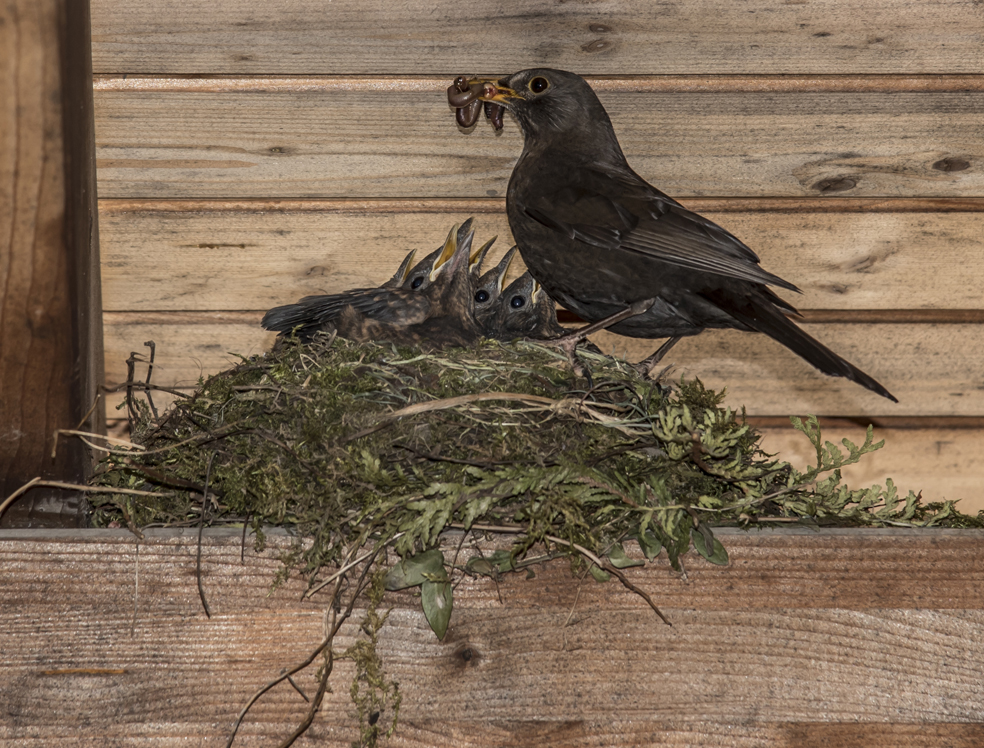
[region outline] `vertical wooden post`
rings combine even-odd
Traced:
[[[84,479],[91,470],[91,460],[77,440],[59,440],[56,458],[51,458],[56,428],[99,430],[105,425],[101,406],[86,417],[102,378],[102,335],[94,156],[89,0],[3,0],[0,4],[0,170],[0,500],[37,475],[73,482]],[[82,518],[83,497],[36,487],[7,510],[0,522],[3,526],[78,526]]]

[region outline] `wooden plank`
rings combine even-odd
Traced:
[[[100,428],[102,412],[87,413],[102,379],[98,247],[96,217],[91,78],[87,2],[16,0],[0,5],[0,99],[5,103],[0,112],[0,421],[0,496],[6,496],[37,475],[76,481],[91,472],[90,460],[80,445],[68,444],[52,458],[53,434],[57,428]],[[82,519],[80,498],[35,488],[3,515],[5,526],[36,525],[43,522],[75,527]]]
[[[209,201],[179,203],[102,200],[101,211],[104,297],[107,311],[263,311],[308,295],[374,286],[388,278],[410,248],[428,251],[440,245],[452,224],[474,215],[478,241],[499,235],[494,257],[512,245],[502,201],[362,201],[259,201],[252,203]],[[943,310],[984,310],[980,289],[984,286],[984,202],[975,204],[982,212],[939,212],[930,204],[925,211],[799,213],[780,201],[776,211],[762,211],[754,199],[741,202],[742,211],[721,211],[721,201],[694,198],[685,203],[734,232],[759,253],[764,267],[802,287],[804,294],[790,299],[799,308],[813,310],[883,310],[901,316],[900,307],[935,314]],[[512,275],[518,275],[523,269],[518,257]],[[960,268],[960,273],[944,272],[945,267]],[[818,208],[828,205],[815,199]]]
[[[984,392],[979,355],[984,346],[984,326],[969,324],[804,324],[806,330],[882,382],[901,400],[896,405],[844,379],[825,377],[789,351],[765,336],[735,331],[709,331],[679,343],[665,362],[674,365],[670,378],[698,376],[709,388],[729,390],[728,403],[735,407],[746,406],[752,415],[814,414],[833,416],[984,416]],[[259,354],[269,348],[274,336],[259,327],[260,313],[135,313],[109,312],[105,316],[107,382],[114,384],[126,381],[125,361],[132,351],[144,351],[143,341],[155,340],[158,358],[152,380],[158,384],[193,386],[199,378],[234,364],[240,355]],[[638,361],[654,351],[658,341],[638,340],[602,333],[594,339],[604,351]]]
[[[501,136],[483,124],[467,136],[458,132],[440,84],[430,92],[350,89],[209,93],[138,91],[99,91],[95,101],[101,196],[118,198],[457,197],[501,197],[521,146],[519,130],[508,116]],[[970,197],[984,195],[984,170],[971,167],[984,148],[984,93],[978,91],[942,93],[668,93],[615,91],[600,93],[634,169],[672,196],[877,196]]]
[[[732,561],[725,569],[687,555],[685,580],[663,563],[626,573],[657,601],[675,625],[663,627],[640,600],[616,584],[578,583],[562,561],[538,567],[535,578],[465,579],[456,588],[451,626],[444,642],[435,641],[412,593],[389,593],[383,606],[393,609],[380,636],[379,653],[403,694],[400,729],[390,744],[409,746],[579,745],[817,745],[849,735],[842,744],[977,745],[982,737],[980,686],[984,673],[984,555],[979,531],[829,531],[740,533],[721,530]],[[72,537],[3,534],[0,544],[0,579],[7,594],[0,615],[5,645],[0,652],[0,695],[5,706],[0,745],[219,745],[247,697],[283,669],[301,660],[323,636],[323,600],[299,601],[303,583],[295,578],[268,595],[285,538],[272,535],[268,552],[240,557],[238,536],[206,536],[201,568],[214,617],[206,620],[196,593],[194,534],[154,533],[142,542],[117,530]],[[357,735],[347,688],[354,669],[341,659],[315,724],[299,745],[347,746]],[[267,745],[289,733],[307,705],[286,685],[263,698],[244,723],[241,745]],[[359,609],[336,642],[342,650],[358,636]],[[314,673],[305,671],[295,678],[310,693]]]
[[[629,75],[609,76],[583,75],[596,91],[612,92],[683,93],[907,93],[980,92],[984,87],[984,75],[836,75],[822,74],[800,75],[730,75]],[[174,76],[99,75],[93,79],[93,90],[100,92],[192,92],[196,93],[303,92],[325,93],[341,90],[353,91],[370,90],[380,93],[427,93],[446,87],[449,75],[439,77],[418,75],[390,76],[208,76],[194,75]]]
[[[309,74],[329,71],[335,74],[505,72],[541,65],[599,74],[773,73],[984,73],[978,38],[982,21],[973,5],[952,0],[930,3],[869,0],[859,3],[835,0],[819,4],[789,3],[778,5],[762,0],[737,4],[721,0],[704,0],[700,3],[666,2],[656,8],[644,0],[579,4],[533,0],[519,8],[468,0],[443,6],[438,14],[422,2],[369,3],[362,0],[335,0],[328,6],[316,0],[299,0],[286,6],[262,6],[248,0],[142,5],[110,0],[96,0],[92,3],[95,70],[110,73]]]

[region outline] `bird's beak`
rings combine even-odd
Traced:
[[[409,272],[416,250],[411,250],[405,257],[392,279],[395,285],[400,285],[405,281]]]
[[[501,294],[508,271],[512,261],[518,250],[518,246],[513,246],[504,255],[497,266],[496,271],[498,275],[497,280],[497,287],[499,294]]]
[[[481,84],[481,92],[478,98],[483,101],[487,101],[505,105],[511,99],[519,99],[523,98],[512,89],[502,84],[502,80],[490,79],[482,79],[476,78],[469,81],[469,88],[474,84]]]
[[[457,248],[457,239],[458,225],[454,225],[450,231],[443,247],[441,253],[435,261],[429,276],[432,283],[440,273],[443,267],[451,258],[454,254]]]
[[[488,251],[497,239],[497,236],[494,237],[476,250],[469,258],[469,271],[474,274],[481,274],[481,266]]]

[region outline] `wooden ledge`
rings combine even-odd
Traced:
[[[393,609],[380,638],[379,653],[403,692],[400,727],[390,746],[594,745],[873,745],[980,745],[984,738],[984,585],[984,532],[951,530],[822,530],[785,528],[753,533],[718,531],[731,555],[730,567],[715,567],[689,554],[684,579],[663,562],[628,571],[633,582],[649,592],[674,624],[667,628],[642,602],[616,583],[578,582],[562,561],[536,568],[535,578],[466,579],[457,586],[451,626],[443,643],[430,633],[413,592],[388,594],[383,606]],[[142,542],[125,531],[24,531],[0,532],[0,584],[4,590],[0,671],[0,745],[221,745],[244,702],[262,685],[305,657],[324,635],[324,600],[300,600],[305,583],[295,577],[271,593],[270,584],[290,537],[270,533],[267,552],[257,555],[249,542],[242,562],[238,531],[209,531],[203,545],[203,580],[213,616],[204,616],[195,586],[195,531],[150,531]],[[238,745],[276,745],[298,722],[307,704],[291,688],[278,685],[247,716]],[[353,666],[343,659],[336,664],[330,692],[310,732],[296,745],[347,745],[358,736],[348,692]],[[359,610],[340,632],[340,652],[359,636]],[[313,692],[313,671],[295,678],[302,689]],[[460,539],[451,538],[446,549],[453,555]]]

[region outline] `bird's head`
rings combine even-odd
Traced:
[[[540,285],[527,271],[503,290],[499,298],[495,317],[489,325],[491,335],[503,340],[510,340],[519,336],[548,337],[556,326],[556,314],[553,302]]]
[[[472,277],[472,286],[475,318],[480,324],[484,324],[495,315],[497,308],[497,303],[503,288],[505,278],[512,260],[518,251],[518,247],[515,246],[508,250],[496,265],[477,278]]]
[[[581,76],[567,71],[545,68],[536,68],[521,71],[499,79],[473,79],[468,82],[470,90],[480,92],[477,98],[506,108],[513,114],[528,139],[550,135],[603,137],[612,133],[610,119],[594,91]]]

